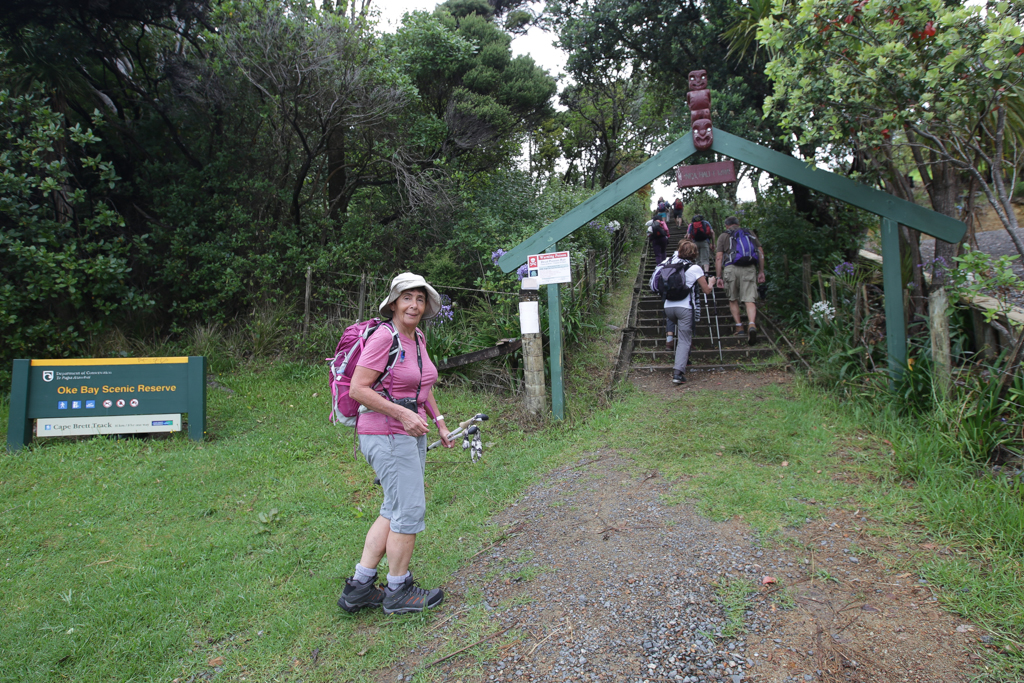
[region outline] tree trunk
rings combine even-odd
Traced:
[[[933,166],[932,180],[927,189],[934,210],[947,216],[958,219],[961,211],[955,206],[961,190],[960,176],[956,168],[950,162],[941,162]],[[941,240],[935,239],[934,261],[930,268],[932,275],[932,286],[936,287],[944,285],[946,278],[946,271],[956,266],[953,257],[957,254],[958,245]]]
[[[342,211],[343,198],[348,180],[346,164],[346,139],[345,132],[342,127],[338,126],[331,132],[328,144],[328,196],[329,216],[332,221],[337,221]]]

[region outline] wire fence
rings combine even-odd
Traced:
[[[393,274],[377,270],[356,273],[310,267],[307,271],[305,296],[303,304],[304,329],[317,324],[345,324],[376,315],[378,303],[386,297]],[[628,242],[627,230],[620,229],[614,232],[607,248],[573,255],[572,264],[572,282],[562,286],[567,303],[592,310],[599,305],[603,297],[615,284],[621,273],[622,257]],[[480,298],[486,299],[490,303],[513,303],[518,301],[518,289],[499,290],[450,285],[436,286],[440,294],[465,306]]]

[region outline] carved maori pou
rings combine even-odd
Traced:
[[[711,100],[710,91],[707,86],[707,72],[703,69],[689,72],[688,83],[687,102],[691,112],[691,120],[694,144],[696,149],[703,151],[710,149],[713,141],[713,129],[710,117]]]

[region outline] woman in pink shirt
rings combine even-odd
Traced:
[[[449,433],[431,390],[439,374],[426,352],[425,338],[418,328],[419,321],[435,317],[441,306],[439,294],[419,275],[404,272],[393,279],[388,297],[379,306],[381,317],[391,321],[380,326],[367,340],[352,378],[349,395],[361,405],[356,427],[361,451],[375,471],[385,493],[379,516],[368,532],[361,558],[337,603],[346,611],[354,612],[364,607],[382,606],[387,614],[417,612],[439,605],[444,597],[441,589],[424,589],[415,585],[409,567],[417,534],[425,529],[425,501],[424,482],[427,436],[430,426],[426,412],[434,416],[444,446],[450,447]],[[392,370],[384,376],[393,339],[392,326],[399,340],[399,357]],[[376,586],[377,566],[385,554],[388,558],[387,587]]]

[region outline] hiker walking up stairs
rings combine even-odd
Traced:
[[[774,348],[761,330],[757,343],[750,345],[747,338],[733,335],[733,322],[728,303],[721,289],[714,288],[711,294],[704,294],[699,287],[694,287],[700,309],[700,318],[693,330],[687,368],[688,373],[721,369],[748,368],[774,355]],[[658,264],[651,248],[640,262],[642,273],[638,273],[638,281],[641,285],[640,295],[637,301],[635,342],[631,362],[631,371],[664,372],[667,381],[671,381],[675,358],[675,346],[666,346],[666,319],[664,302],[660,295],[651,291],[648,285]]]

